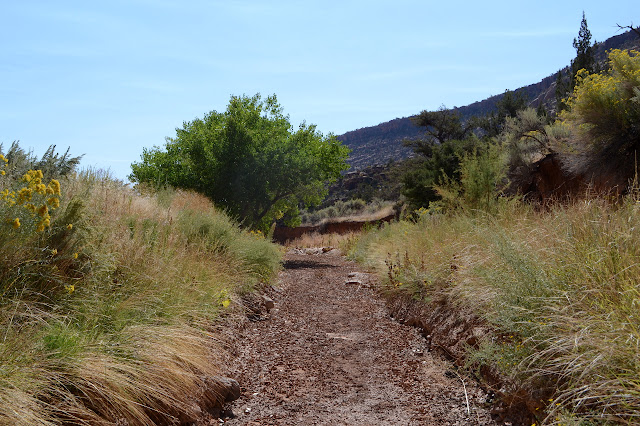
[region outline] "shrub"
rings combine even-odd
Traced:
[[[71,157],[68,148],[63,155],[55,152],[55,145],[51,145],[40,158],[36,156],[31,152],[27,152],[22,149],[17,142],[13,142],[7,151],[3,153],[3,145],[0,143],[0,154],[4,154],[10,165],[5,172],[14,179],[18,179],[30,170],[41,170],[45,176],[51,179],[58,179],[69,174],[74,172],[80,161],[83,156]]]
[[[636,51],[612,50],[609,54],[609,70],[599,74],[590,74],[583,70],[578,71],[576,88],[568,101],[569,110],[560,117],[574,128],[574,136],[572,145],[573,155],[572,170],[579,173],[587,173],[612,174],[627,178],[633,177],[637,160],[637,152],[640,147],[640,54]]]
[[[505,186],[506,166],[501,146],[493,144],[481,149],[476,148],[470,153],[463,154],[460,161],[460,172],[459,183],[445,175],[442,177],[441,184],[435,186],[435,190],[442,200],[440,204],[449,209],[462,208],[472,210],[481,210],[487,212],[495,210],[501,190]]]

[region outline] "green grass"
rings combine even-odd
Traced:
[[[243,231],[205,198],[193,193],[167,190],[159,194],[140,195],[107,174],[90,170],[62,180],[61,207],[51,211],[51,227],[37,233],[32,215],[21,206],[0,201],[0,385],[0,424],[32,425],[37,424],[156,424],[179,418],[195,418],[201,392],[219,374],[223,350],[213,324],[225,310],[234,309],[232,301],[261,282],[269,282],[280,267],[281,250],[261,236]],[[25,183],[4,177],[0,189],[19,189]],[[14,228],[11,221],[20,214],[21,227]]]
[[[427,304],[433,295],[446,294],[451,301],[475,312],[493,331],[493,335],[467,354],[467,365],[472,368],[487,364],[524,388],[551,395],[550,400],[538,401],[548,409],[539,419],[545,423],[580,424],[634,423],[640,421],[640,297],[640,198],[631,195],[614,204],[602,199],[593,199],[552,207],[549,211],[539,212],[513,201],[502,201],[493,215],[472,212],[447,215],[424,211],[416,222],[400,222],[363,236],[350,252],[353,257],[378,271],[386,290],[392,293],[407,293]]]

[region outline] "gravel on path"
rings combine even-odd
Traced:
[[[256,425],[494,425],[485,403],[488,395],[472,381],[459,375],[451,364],[429,350],[427,342],[415,329],[396,322],[386,313],[385,304],[375,293],[375,277],[362,271],[335,251],[297,251],[287,254],[284,269],[271,296],[275,302],[274,308],[258,321],[246,321],[240,328],[232,350],[237,354],[231,374],[242,386],[242,395],[231,407],[235,417],[222,420],[210,420],[209,424]]]

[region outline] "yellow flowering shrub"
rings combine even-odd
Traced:
[[[634,154],[640,146],[640,53],[636,51],[611,50],[608,55],[609,70],[601,73],[591,75],[585,70],[578,71],[576,88],[567,102],[568,110],[563,112],[560,118],[574,129],[575,152],[584,156],[587,168],[606,166],[614,170],[624,169],[625,173],[631,173],[635,170]]]
[[[18,178],[14,172],[0,175],[0,298],[15,286],[29,287],[33,294],[50,296],[64,294],[70,295],[73,291],[64,292],[63,283],[69,278],[77,278],[81,262],[79,258],[79,243],[73,223],[80,219],[80,211],[76,204],[80,201],[73,201],[62,208],[58,218],[58,226],[54,226],[54,214],[61,206],[61,183],[55,179],[45,180],[42,170],[29,170]],[[0,169],[6,169],[8,163],[5,157],[0,154]]]
[[[42,170],[29,170],[21,179],[22,187],[16,190],[6,187],[0,191],[0,202],[4,202],[5,214],[9,218],[5,221],[10,223],[13,229],[17,229],[21,227],[20,218],[25,223],[33,222],[36,232],[42,232],[51,226],[51,216],[50,211],[57,209],[60,205],[61,186],[58,180],[51,179],[49,183],[45,185],[43,181],[44,176]],[[3,168],[7,167],[8,162],[4,155],[0,154],[0,162],[4,163]],[[4,186],[8,186],[13,182],[2,182]],[[6,176],[6,173],[1,175]]]

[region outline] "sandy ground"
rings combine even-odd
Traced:
[[[486,403],[487,395],[470,380],[459,376],[454,368],[436,354],[429,352],[427,342],[415,329],[398,323],[387,314],[384,303],[371,288],[374,277],[359,270],[357,265],[347,261],[335,251],[326,253],[294,251],[289,253],[277,286],[270,295],[275,300],[275,307],[257,321],[247,321],[238,330],[234,351],[237,355],[229,375],[240,382],[243,394],[231,407],[235,417],[222,420],[210,420],[208,424],[256,425],[493,425]],[[361,282],[346,284],[350,273],[353,281]]]

